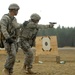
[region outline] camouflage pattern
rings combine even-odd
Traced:
[[[25,58],[24,65],[26,65],[27,70],[28,68],[31,69],[32,68],[33,58],[33,51],[29,43],[30,42],[25,39],[25,38],[21,38],[20,41],[21,47],[25,55]]]
[[[33,13],[30,17],[32,19],[36,20],[40,20],[41,18],[37,13]]]
[[[20,8],[17,4],[13,3],[14,4],[10,4],[8,9],[11,10],[12,9],[19,10]]]
[[[43,25],[36,23],[35,23],[31,20],[33,16],[34,17],[35,15],[35,19],[38,20],[41,18],[39,15],[35,14],[36,15],[32,14],[31,17],[31,19],[30,19],[28,24],[26,26],[24,25],[23,26],[21,29],[20,37],[20,41],[21,47],[24,52],[26,56],[24,64],[27,65],[28,69],[29,68],[31,67],[32,69],[31,65],[32,67],[33,57],[33,50],[30,48],[35,44],[33,44],[35,41],[36,36],[39,29],[43,29],[51,27],[48,25]],[[26,23],[22,23],[24,24],[25,24]]]
[[[49,25],[43,25],[35,23],[30,20],[29,21],[29,22],[25,28],[24,25],[21,29],[21,36],[29,39],[34,35],[35,35],[35,34],[38,30],[39,29],[44,29],[49,28]]]
[[[6,39],[10,37],[15,37],[13,36],[17,33],[15,33],[15,29],[20,28],[21,25],[17,23],[17,21],[15,17],[12,17],[5,14],[2,18],[1,21],[1,30],[5,38]],[[10,17],[10,18],[9,19],[9,17]]]
[[[13,41],[15,42],[10,45],[8,43],[7,44],[5,40],[3,41],[5,49],[6,50],[8,55],[5,63],[4,67],[10,71],[8,72],[12,72],[15,61],[17,50],[18,46],[17,45],[16,39]]]
[[[6,15],[4,15],[1,20],[1,30],[5,38],[3,41],[5,49],[6,50],[8,54],[5,65],[4,67],[10,71],[8,72],[12,72],[15,61],[16,55],[17,46],[17,42],[16,39],[17,41],[16,29],[20,27],[20,26],[17,22],[16,18],[15,17],[11,17]],[[11,45],[6,42],[6,38],[7,40],[8,38],[12,38],[14,41]]]

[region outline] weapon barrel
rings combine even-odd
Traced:
[[[48,22],[51,24],[58,24],[55,22]]]

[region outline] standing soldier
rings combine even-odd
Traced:
[[[32,14],[29,21],[25,21],[23,24],[23,26],[21,30],[20,41],[21,47],[22,49],[25,54],[26,55],[24,64],[23,69],[27,71],[27,73],[31,74],[35,74],[34,73],[31,69],[32,69],[33,57],[33,49],[31,48],[34,44],[35,39],[38,31],[38,29],[51,28],[53,28],[54,25],[53,24],[47,25],[41,25],[39,24],[38,26],[38,23],[41,18],[38,14],[34,13],[35,14]]]
[[[1,30],[4,37],[3,41],[5,49],[6,50],[8,55],[5,63],[3,71],[2,70],[3,75],[11,75],[13,72],[13,68],[15,61],[16,56],[17,44],[16,45],[17,41],[16,43],[17,38],[16,33],[16,29],[20,27],[20,24],[18,24],[16,18],[13,16],[16,16],[18,13],[18,11],[20,8],[17,4],[13,3],[14,4],[10,4],[9,8],[7,9],[9,9],[9,13],[8,14],[4,14],[1,20]]]

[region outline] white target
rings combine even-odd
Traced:
[[[45,50],[50,50],[51,49],[50,42],[50,38],[48,37],[43,37],[42,40],[42,49]]]

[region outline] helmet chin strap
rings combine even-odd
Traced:
[[[40,21],[38,20],[31,19],[31,21],[35,22],[33,23],[38,23]]]

